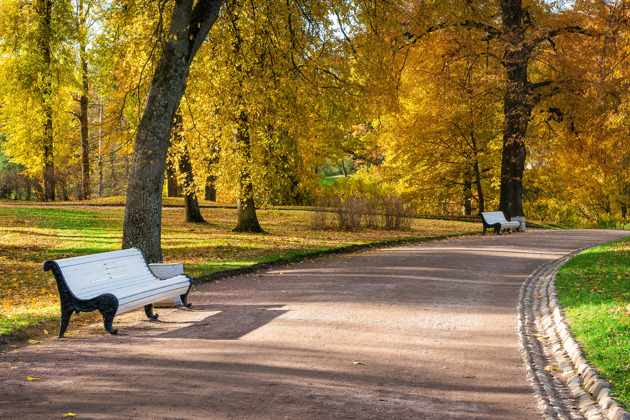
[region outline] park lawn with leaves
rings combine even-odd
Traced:
[[[557,289],[559,298],[573,333],[580,344],[588,361],[610,381],[615,398],[626,407],[630,407],[630,281],[630,240],[626,239],[587,250],[566,263],[557,274]]]
[[[479,224],[454,221],[428,220],[414,219],[411,229],[406,231],[367,230],[355,231],[311,230],[310,225],[311,212],[303,210],[277,209],[260,210],[257,214],[266,234],[232,233],[236,221],[236,209],[224,207],[203,207],[202,213],[207,223],[193,224],[184,222],[184,208],[166,206],[163,210],[162,235],[163,259],[167,262],[182,262],[186,272],[195,278],[203,278],[220,271],[248,267],[260,263],[283,260],[293,257],[319,253],[333,249],[385,241],[405,240],[479,232]],[[39,205],[20,205],[4,203],[0,210],[0,336],[13,335],[41,322],[58,320],[59,304],[55,280],[50,272],[44,272],[42,266],[45,261],[120,249],[124,214],[124,208],[119,206]]]

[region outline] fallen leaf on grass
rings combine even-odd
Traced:
[[[36,381],[41,379],[39,378],[38,378],[27,376],[27,381]]]

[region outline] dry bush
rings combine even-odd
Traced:
[[[315,203],[313,210],[311,214],[311,228],[318,230],[326,229],[328,226],[328,221],[330,217],[329,203],[327,199],[323,198],[318,198]]]
[[[381,210],[382,212],[382,228],[389,230],[403,230],[411,228],[411,214],[408,203],[400,197],[392,195],[389,195],[383,198]]]
[[[367,198],[359,196],[350,196],[339,200],[339,205],[335,207],[337,216],[337,228],[341,230],[357,230],[361,228],[364,215],[368,202]]]
[[[358,195],[350,195],[342,198],[338,196],[318,199],[315,204],[313,214],[311,218],[311,229],[318,229],[353,230],[366,229],[405,230],[411,227],[411,216],[408,203],[398,196],[390,195],[380,198],[374,198]]]

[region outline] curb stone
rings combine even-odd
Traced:
[[[598,372],[587,363],[579,346],[570,331],[556,293],[555,274],[564,263],[583,250],[581,249],[556,260],[543,264],[527,278],[520,290],[518,308],[518,329],[523,359],[526,365],[527,376],[531,383],[544,419],[630,420],[630,414],[625,410],[612,398],[609,383],[599,377]]]

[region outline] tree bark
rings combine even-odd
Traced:
[[[194,182],[194,177],[190,160],[189,153],[185,138],[181,135],[182,121],[182,117],[181,113],[177,113],[175,120],[175,125],[173,133],[173,137],[176,144],[178,143],[182,145],[183,153],[179,160],[179,170],[184,175],[183,188],[183,193],[185,200],[185,221],[191,223],[204,223],[205,221],[201,214],[196,194],[196,190]]]
[[[464,178],[463,186],[462,190],[463,200],[463,211],[462,209],[463,214],[468,216],[472,214],[472,202],[473,198],[472,189],[472,183],[469,174],[467,173]]]
[[[216,202],[216,186],[215,184],[216,180],[216,176],[212,175],[211,175],[207,177],[206,181],[204,199],[208,201]]]
[[[166,166],[167,190],[167,197],[178,197],[179,195],[178,187],[177,174],[173,162],[169,162]]]
[[[102,131],[103,123],[103,109],[102,98],[99,98],[99,126],[98,149],[98,159],[97,163],[98,169],[98,198],[104,198],[103,161],[103,129]]]
[[[128,184],[122,244],[123,248],[137,247],[142,250],[149,263],[162,261],[161,242],[161,225],[162,193],[165,171],[165,165],[175,113],[178,108],[185,89],[190,66],[195,55],[217,18],[223,0],[179,0],[174,3],[168,38],[163,45],[163,50],[151,82],[145,106],[136,137]]]
[[[88,68],[85,43],[82,41],[80,48],[80,57],[82,72],[82,92],[80,100],[80,115],[81,137],[81,169],[82,181],[80,199],[86,200],[90,198],[90,171],[89,148],[88,108],[89,102],[88,97],[89,93]]]
[[[43,197],[45,201],[55,201],[55,179],[53,125],[52,92],[53,88],[52,83],[52,47],[51,43],[52,29],[52,8],[53,4],[52,0],[39,0],[37,6],[41,21],[40,36],[40,47],[42,55],[43,68],[42,83],[42,93],[44,121],[43,134]]]
[[[522,203],[522,186],[526,155],[525,137],[533,107],[531,92],[532,88],[528,80],[528,66],[532,50],[531,44],[525,44],[525,28],[523,24],[523,11],[521,0],[501,0],[501,9],[503,24],[503,39],[505,47],[505,63],[507,74],[506,81],[507,85],[504,100],[504,113],[503,146],[501,170],[500,203],[500,208],[508,219],[514,216],[523,216]]]
[[[188,148],[186,146],[184,153],[180,160],[180,171],[185,174],[185,178],[183,187],[184,191],[185,204],[186,222],[197,223],[204,223],[205,221],[201,214],[199,205],[195,189],[194,178],[188,152]]]
[[[254,196],[254,190],[250,170],[251,153],[250,148],[251,147],[249,133],[248,122],[248,118],[245,111],[241,111],[239,117],[239,123],[237,131],[234,134],[234,143],[242,158],[243,162],[239,170],[239,194],[237,202],[237,211],[238,219],[237,226],[232,230],[235,232],[245,232],[260,233],[264,232],[258,221],[256,212]]]
[[[478,212],[480,213],[484,212],[485,203],[484,202],[484,198],[481,180],[481,173],[479,165],[479,151],[477,146],[477,142],[474,131],[471,129],[470,136],[471,141],[473,156],[473,162],[472,169],[474,177],[474,183],[476,187],[478,200]]]
[[[623,186],[622,194],[624,200],[621,204],[621,214],[623,219],[625,220],[627,216],[627,211],[628,207],[627,203],[628,198],[630,195],[630,185],[627,184]]]
[[[475,161],[473,167],[475,179],[474,182],[477,190],[478,202],[478,207],[479,205],[478,212],[480,213],[485,211],[485,204],[484,197],[481,180],[481,175],[478,161]]]

